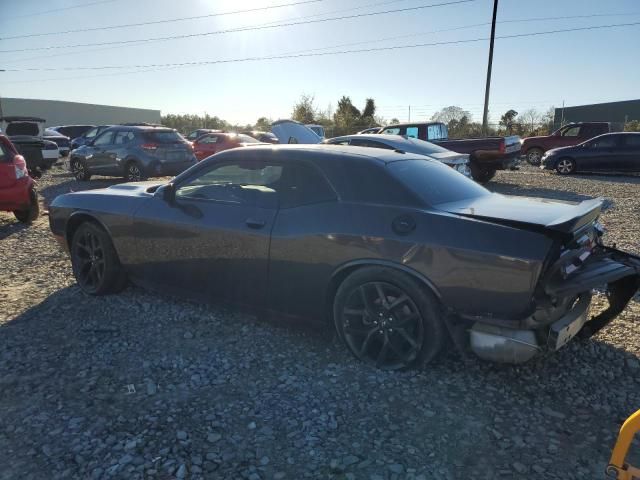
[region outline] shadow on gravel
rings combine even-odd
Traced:
[[[617,174],[595,173],[580,173],[567,178],[579,178],[587,180],[611,183],[639,184],[640,184],[640,175],[635,175],[631,174],[626,176]]]
[[[494,192],[508,195],[525,196],[575,202],[579,202],[593,198],[589,196],[580,194],[573,192],[530,186],[523,185],[504,182],[492,183],[488,184],[487,188]]]
[[[18,233],[32,226],[27,225],[18,221],[14,218],[12,218],[4,222],[0,226],[0,241],[10,236]],[[11,213],[6,215],[12,215]]]
[[[174,476],[180,464],[190,471],[204,471],[204,478],[241,478],[248,467],[259,469],[262,478],[273,478],[276,472],[287,472],[286,478],[344,478],[336,473],[357,472],[360,479],[383,471],[381,478],[410,478],[388,472],[416,471],[428,478],[488,478],[574,478],[600,478],[619,425],[637,399],[637,384],[626,364],[629,354],[601,341],[574,342],[554,354],[519,367],[484,363],[474,357],[464,360],[451,351],[423,371],[383,372],[354,361],[344,347],[295,330],[279,328],[235,311],[170,299],[131,287],[118,296],[88,297],[75,286],[62,289],[0,327],[0,463],[7,478],[87,478],[108,471],[117,478],[143,478],[147,469]],[[364,462],[368,459],[383,459],[382,463]]]
[[[124,179],[114,178],[98,178],[87,181],[77,181],[69,174],[53,174],[52,177],[69,177],[68,180],[49,186],[41,188],[37,191],[43,200],[45,207],[48,207],[55,197],[67,193],[78,191],[106,188],[113,185],[126,182]]]

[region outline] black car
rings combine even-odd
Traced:
[[[106,129],[91,142],[71,152],[69,166],[77,180],[88,181],[92,175],[113,176],[121,176],[130,181],[138,181],[146,178],[179,174],[197,162],[191,144],[174,130],[160,126],[137,125],[119,125]]]
[[[82,134],[76,137],[72,137],[71,144],[71,150],[78,148],[92,141],[100,134],[106,129],[114,125],[99,125],[91,128],[87,130]]]
[[[54,126],[49,128],[56,131],[60,134],[68,137],[74,139],[83,135],[91,129],[95,127],[94,125],[66,125],[64,126]]]
[[[551,170],[555,170],[559,173],[565,175],[580,172],[640,172],[640,133],[632,132],[621,132],[604,134],[593,138],[578,145],[553,149],[546,152],[542,159],[542,167]]]
[[[503,196],[492,193],[442,163],[417,155],[371,148],[324,145],[271,145],[228,150],[206,159],[167,183],[137,183],[61,195],[51,203],[49,219],[53,234],[70,252],[74,275],[84,292],[97,295],[120,291],[128,280],[172,294],[242,305],[334,328],[356,357],[379,367],[393,369],[415,366],[433,359],[451,336],[459,348],[470,348],[482,358],[506,362],[523,362],[544,351],[559,349],[580,331],[593,333],[613,319],[625,306],[640,285],[640,258],[603,246],[597,221],[601,206],[599,199],[572,204]],[[609,284],[611,308],[596,317],[588,318],[592,287]]]

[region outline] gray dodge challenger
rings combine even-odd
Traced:
[[[513,363],[525,362],[541,352],[557,350],[578,334],[589,336],[618,316],[640,286],[640,258],[602,244],[602,229],[597,220],[603,203],[597,199],[575,204],[494,194],[440,162],[417,155],[373,148],[325,145],[281,145],[228,150],[204,160],[168,182],[125,183],[102,189],[60,195],[50,205],[50,226],[55,237],[69,251],[75,277],[82,290],[95,296],[121,291],[129,281],[158,291],[205,301],[230,303],[332,328],[357,358],[383,369],[399,369],[419,366],[431,361],[446,344],[488,360]],[[592,288],[606,287],[610,307],[592,318],[589,314]]]

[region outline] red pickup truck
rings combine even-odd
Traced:
[[[431,142],[449,150],[459,153],[469,154],[470,169],[473,179],[481,183],[488,182],[495,175],[496,171],[516,167],[521,151],[521,141],[519,136],[457,139],[448,139],[448,127],[442,122],[419,123],[395,124],[381,128],[377,133],[386,134],[403,135]]]
[[[562,127],[550,135],[546,136],[539,136],[524,138],[522,145],[522,153],[530,164],[535,165],[539,165],[544,153],[548,150],[555,148],[569,146],[574,146],[601,134],[610,133],[611,129],[610,124],[606,122],[585,122],[581,123],[572,123]]]

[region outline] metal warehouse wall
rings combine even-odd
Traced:
[[[161,123],[161,111],[157,110],[100,105],[82,103],[50,100],[23,99],[17,98],[1,98],[0,103],[2,115],[6,116],[15,115],[36,116],[46,119],[46,126],[83,124],[96,124],[94,125],[136,122]]]
[[[622,126],[625,122],[635,120],[640,120],[640,100],[624,101],[568,107],[564,107],[564,115],[561,108],[555,108],[554,125],[558,128],[561,126],[562,118],[564,118],[564,123],[587,121],[607,121]]]

